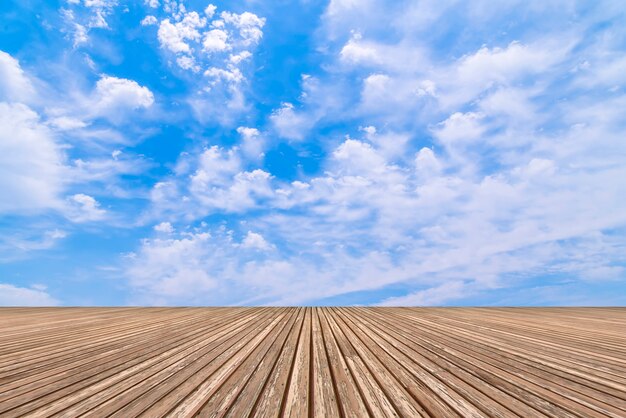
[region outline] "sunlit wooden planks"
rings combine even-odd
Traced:
[[[483,416],[626,417],[626,309],[620,308],[0,308],[0,417],[45,416],[115,416],[119,417],[198,416],[295,416],[406,416],[479,417]]]

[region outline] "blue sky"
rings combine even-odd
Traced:
[[[626,7],[619,1],[391,1],[361,0],[270,2],[248,1],[214,2],[150,0],[125,3],[113,0],[9,1],[0,4],[0,305],[626,305]]]

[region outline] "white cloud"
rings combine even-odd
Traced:
[[[150,26],[155,25],[159,22],[158,21],[155,16],[149,15],[148,15],[143,19],[140,22],[142,26]]]
[[[231,23],[234,27],[238,29],[244,45],[258,44],[263,34],[262,29],[265,24],[265,18],[261,18],[254,14],[249,12],[245,12],[241,14],[226,12],[222,12],[220,16],[227,23]]]
[[[59,195],[64,187],[64,180],[66,173],[63,154],[55,142],[53,134],[47,127],[40,122],[38,114],[23,104],[9,104],[0,102],[0,195],[7,198],[0,199],[0,212],[28,212],[60,207]]]
[[[435,306],[449,303],[454,300],[462,299],[471,295],[469,290],[470,286],[461,281],[451,281],[428,289],[412,293],[406,296],[389,298],[380,303],[381,306]]]
[[[234,150],[226,151],[216,146],[212,146],[204,151],[198,158],[198,168],[191,178],[192,184],[213,185],[222,185],[230,181],[233,175],[240,171],[241,163],[239,157]]]
[[[224,30],[218,29],[214,29],[204,33],[202,44],[203,46],[203,50],[209,53],[217,51],[224,51],[231,48],[228,42],[228,34]]]
[[[68,2],[68,8],[62,8],[60,11],[66,25],[64,31],[69,33],[73,40],[73,47],[77,48],[89,41],[89,33],[93,28],[106,29],[110,29],[106,19],[113,11],[118,4],[117,0],[87,0],[83,2]]]
[[[186,213],[195,217],[217,212],[228,212],[241,213],[260,205],[260,202],[271,197],[273,193],[270,174],[260,169],[244,171],[241,152],[238,146],[228,150],[213,146],[196,155],[184,155],[177,167],[177,178],[166,182],[159,182],[153,188],[151,198],[155,205],[156,213],[172,213],[178,215]]]
[[[20,224],[20,228],[13,230],[10,228],[5,229],[4,233],[0,238],[0,262],[9,262],[20,259],[30,252],[47,250],[57,245],[59,241],[67,237],[67,233],[59,229],[47,229],[36,226],[32,227],[24,227]]]
[[[185,55],[184,55],[177,57],[176,61],[179,66],[183,69],[188,70],[193,70],[191,71],[196,72],[200,71],[200,67],[196,62],[193,57]]]
[[[418,89],[417,87],[416,92],[417,96],[429,96],[436,97],[437,95],[437,90],[436,83],[430,80],[424,80],[419,82]]]
[[[99,105],[104,107],[113,106],[125,106],[133,109],[150,107],[154,102],[154,97],[152,93],[148,88],[141,86],[136,81],[109,76],[102,76],[96,85],[96,92],[99,96]]]
[[[213,17],[217,8],[215,5],[211,4],[210,4],[205,8],[204,12],[207,17],[209,19]]]
[[[501,88],[483,99],[479,103],[480,110],[486,114],[509,117],[509,122],[524,124],[526,126],[539,125],[543,120],[542,115],[537,114],[531,101],[533,91],[529,89]]]
[[[131,107],[146,105],[151,97],[135,83],[128,80],[103,77],[90,96],[74,90],[69,92],[37,80],[37,92],[33,88],[28,97],[14,97],[32,103],[32,107],[19,103],[0,102],[0,195],[8,198],[0,199],[0,213],[19,216],[17,223],[24,225],[24,231],[13,231],[1,241],[0,246],[8,259],[20,258],[30,251],[52,248],[65,234],[58,224],[43,222],[45,218],[63,222],[62,217],[78,223],[105,219],[105,212],[92,197],[77,192],[73,187],[88,184],[90,189],[102,186],[100,193],[118,197],[129,191],[119,191],[119,173],[138,173],[147,165],[131,155],[124,157],[109,158],[110,148],[108,144],[93,146],[97,136],[107,137],[105,141],[114,142],[120,134],[106,128],[91,129],[91,118],[105,114],[110,108],[123,112],[125,104]],[[73,160],[68,158],[78,148],[82,158]],[[138,88],[138,99],[132,99],[132,88]],[[46,214],[35,221],[32,215]],[[22,72],[20,76],[27,80],[32,78]]]
[[[78,129],[85,128],[88,124],[81,120],[73,117],[65,116],[61,116],[59,117],[55,117],[48,120],[48,124],[58,130],[63,131],[73,130]]]
[[[158,0],[144,0],[144,3],[150,7],[152,8],[156,8],[160,5]]]
[[[379,153],[374,150],[370,144],[360,141],[351,139],[347,139],[332,154],[334,160],[339,162],[338,167],[342,175],[376,175],[382,173],[387,170],[386,161]]]
[[[70,205],[68,216],[73,222],[89,222],[98,221],[104,219],[107,214],[105,210],[100,208],[99,203],[91,196],[80,193],[67,198]]]
[[[250,58],[253,55],[248,51],[243,51],[237,54],[232,54],[229,56],[229,60],[231,64],[237,65],[246,60]]]
[[[338,251],[326,257],[320,268],[310,260],[297,256],[286,259],[277,258],[276,252],[267,250],[273,248],[260,234],[251,232],[246,234],[241,244],[236,244],[233,239],[233,232],[224,228],[218,228],[210,233],[198,228],[166,239],[152,238],[143,240],[138,251],[127,258],[126,275],[134,292],[132,303],[157,305],[170,304],[228,305],[233,304],[298,304],[315,297],[334,294],[343,290],[350,291],[350,287],[342,287],[342,281],[354,272],[376,274],[380,272],[378,267],[385,262],[378,254],[370,254],[370,261],[351,259]],[[327,265],[327,261],[333,261],[332,267]],[[241,251],[255,249],[261,251]]]
[[[98,81],[92,97],[92,112],[96,115],[100,115],[108,117],[115,120],[123,117],[127,114],[127,110],[132,110],[145,109],[151,107],[154,102],[154,95],[147,87],[141,86],[136,82],[132,80],[103,75]]]
[[[425,290],[384,303],[395,304],[438,304],[463,299],[469,290],[481,292],[508,285],[507,280],[518,280],[548,271],[564,271],[579,278],[596,276],[593,272],[617,274],[621,271],[605,263],[597,264],[597,256],[615,251],[610,236],[599,231],[626,225],[619,197],[625,194],[624,186],[608,179],[626,175],[614,159],[594,159],[593,166],[572,164],[573,153],[590,165],[592,155],[615,141],[618,134],[583,133],[575,125],[562,137],[534,137],[534,148],[508,148],[496,172],[490,174],[492,160],[456,159],[457,144],[480,139],[482,145],[497,150],[505,146],[493,139],[501,134],[473,127],[482,119],[480,115],[460,112],[439,125],[440,140],[451,146],[436,153],[424,146],[412,158],[390,161],[394,153],[385,153],[381,138],[388,134],[374,129],[364,129],[367,140],[347,139],[336,147],[324,164],[324,173],[307,180],[284,184],[261,172],[263,194],[246,194],[246,199],[234,199],[233,189],[242,176],[241,161],[235,158],[236,153],[214,149],[206,165],[218,170],[218,174],[207,176],[190,195],[209,208],[217,208],[230,213],[245,213],[252,208],[262,213],[247,219],[246,227],[261,235],[271,234],[274,241],[291,249],[270,260],[254,260],[255,271],[263,270],[268,276],[282,274],[300,266],[301,280],[291,286],[266,288],[266,300],[275,303],[303,301],[295,295],[310,280],[322,280],[326,285],[324,290],[310,295],[308,301],[352,291],[377,288],[396,282],[410,283]],[[232,263],[240,270],[230,273],[235,281],[243,283],[250,279],[235,253]],[[371,247],[380,251],[375,268],[361,269],[368,257],[373,257]],[[523,124],[507,121],[513,114],[504,116],[508,129],[525,131]],[[601,248],[586,245],[595,233],[604,244]],[[584,253],[584,265],[570,266]],[[623,155],[626,150],[620,146],[612,152]],[[476,169],[465,175],[468,166]]]
[[[442,105],[446,107],[457,106],[475,99],[483,92],[496,86],[533,85],[537,80],[536,76],[543,76],[565,59],[572,46],[570,37],[529,44],[517,42],[512,42],[505,48],[496,47],[492,48],[483,47],[474,53],[466,55],[447,68],[433,73],[432,77],[440,88],[438,96]]]
[[[165,270],[190,269],[200,282],[220,283],[215,288],[208,284],[202,296],[177,294],[175,283],[185,283],[179,274],[157,275],[155,282],[167,281],[173,296],[158,287],[137,290],[146,300],[241,303],[303,303],[355,291],[373,290],[402,282],[408,294],[385,300],[383,304],[437,304],[463,301],[473,294],[517,286],[531,279],[561,276],[573,280],[619,279],[624,272],[624,185],[614,180],[625,177],[623,129],[625,95],[620,89],[620,55],[603,45],[575,45],[578,29],[591,28],[584,18],[572,33],[570,20],[551,21],[549,33],[535,31],[549,20],[542,20],[528,32],[498,27],[498,42],[480,46],[491,28],[456,36],[458,24],[494,21],[503,7],[489,8],[486,2],[462,8],[468,15],[445,16],[450,7],[423,3],[391,9],[378,2],[332,2],[327,10],[316,51],[323,55],[322,75],[302,77],[302,94],[292,103],[283,103],[269,118],[276,135],[293,140],[311,138],[324,149],[318,173],[288,182],[254,166],[254,152],[246,148],[260,135],[257,129],[240,127],[241,142],[229,150],[214,148],[181,156],[176,174],[159,182],[152,191],[155,219],[174,219],[191,223],[168,241],[150,238],[142,242],[138,255],[153,247],[176,248],[187,245],[191,267],[173,262]],[[199,39],[189,44],[212,88],[217,80],[231,86],[246,79],[241,66],[244,36],[238,29],[242,15],[222,14],[222,19],[208,22]],[[193,223],[217,211],[227,214],[234,231],[212,232],[210,239]],[[227,48],[202,55],[203,33],[213,30],[228,32]],[[242,251],[250,233],[276,243],[275,251]],[[364,125],[363,138],[338,139]],[[543,6],[522,6],[534,20]],[[391,26],[399,29],[382,40],[374,36]],[[145,254],[135,259],[138,267],[151,258]],[[511,32],[521,39],[512,43]],[[436,48],[425,44],[435,39]],[[444,39],[451,49],[441,47]]]
[[[581,84],[589,86],[604,86],[615,89],[623,87],[626,83],[626,58],[618,55],[618,56],[605,62],[600,60],[583,76],[580,82]]]
[[[218,280],[210,276],[203,264],[204,248],[210,243],[211,235],[207,233],[199,233],[176,238],[144,240],[138,253],[134,254],[127,272],[131,285],[139,295],[139,303],[160,304],[192,303],[201,304],[213,304],[220,303],[218,299],[210,298],[212,292],[217,289]]]
[[[191,52],[190,46],[186,41],[200,40],[201,36],[199,29],[203,28],[206,24],[206,19],[199,16],[197,12],[186,13],[184,18],[179,22],[171,23],[169,19],[164,19],[161,23],[158,32],[158,38],[162,46],[175,53],[187,53]]]
[[[37,285],[30,288],[19,287],[9,284],[0,283],[0,306],[27,306],[31,307],[36,306],[55,306],[59,305],[59,301],[55,299]]]
[[[424,147],[419,151],[416,155],[415,161],[416,171],[420,179],[424,180],[439,176],[442,170],[442,164],[437,158],[432,149]]]
[[[238,127],[237,132],[241,135],[242,141],[240,147],[243,154],[245,157],[253,159],[257,159],[263,156],[264,146],[265,148],[265,142],[260,133],[257,129],[253,128],[245,127]]]
[[[252,51],[262,38],[262,29],[266,20],[248,11],[240,14],[223,11],[218,19],[210,20],[214,17],[217,7],[211,4],[206,7],[203,17],[194,11],[188,12],[167,2],[165,9],[171,16],[161,21],[157,37],[162,47],[174,55],[178,68],[196,73],[202,72],[205,77],[205,83],[198,83],[196,78],[192,79],[197,92],[188,101],[199,120],[215,117],[225,124],[232,120],[230,114],[239,114],[247,109],[245,101],[243,83],[246,79],[243,64],[252,57]],[[215,112],[218,107],[221,112]]]
[[[174,232],[174,228],[172,227],[171,223],[167,222],[162,222],[157,225],[154,226],[154,230],[157,232],[166,233],[166,234],[170,234]]]
[[[87,160],[75,159],[67,169],[71,172],[68,176],[68,181],[80,184],[90,183],[98,185],[108,192],[119,197],[128,197],[132,196],[132,190],[124,190],[118,184],[120,175],[137,175],[145,171],[150,166],[143,158],[129,154],[123,153],[119,150],[115,150],[110,153],[112,154],[101,157],[95,156]]]
[[[299,141],[305,139],[306,136],[309,130],[315,122],[306,114],[296,111],[291,103],[283,103],[280,108],[274,111],[270,118],[276,130],[281,137]]]
[[[31,82],[22,69],[17,59],[3,51],[0,51],[0,99],[8,101],[19,101],[23,102],[31,98],[34,94],[34,88]]]
[[[551,50],[544,47],[522,45],[520,42],[513,42],[505,48],[496,47],[492,48],[482,47],[475,53],[462,58],[457,68],[457,73],[461,82],[485,83],[498,82],[508,82],[528,73],[532,74],[544,71],[562,57],[562,52],[558,50]]]
[[[192,183],[190,189],[194,197],[205,209],[212,210],[221,210],[229,212],[241,213],[259,205],[258,200],[264,198],[270,197],[273,193],[270,184],[270,174],[260,169],[254,169],[256,170],[237,173],[227,184],[221,187],[207,182],[197,176],[192,179]]]
[[[243,81],[244,79],[243,75],[239,69],[234,67],[229,67],[228,69],[224,69],[215,67],[212,67],[207,69],[204,73],[205,76],[211,80],[211,84],[214,85],[218,82],[223,80],[230,84],[237,84]]]
[[[248,231],[247,235],[246,235],[241,244],[241,248],[251,249],[264,250],[268,250],[273,247],[267,242],[263,236],[257,233],[251,232],[253,231]]]
[[[485,126],[480,122],[484,115],[473,112],[464,113],[456,112],[443,122],[439,124],[438,128],[434,130],[435,137],[445,145],[464,144],[470,143],[481,138],[485,131]]]
[[[366,63],[375,64],[381,61],[377,48],[361,41],[361,36],[359,33],[355,33],[347,43],[345,44],[340,53],[341,59],[355,63]]]

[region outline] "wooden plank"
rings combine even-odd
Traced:
[[[322,328],[319,316],[319,311],[314,309],[312,319],[312,360],[313,370],[312,372],[313,384],[312,396],[313,400],[312,415],[315,417],[336,417],[340,415],[334,380],[330,370],[329,359],[324,344]]]
[[[329,324],[331,332],[336,340],[343,357],[355,381],[358,386],[369,411],[376,417],[395,417],[399,416],[398,412],[391,401],[386,395],[358,353],[350,343],[350,341],[337,324],[328,309],[324,308],[322,312],[325,316]]]
[[[272,362],[273,358],[269,353],[272,346],[278,347],[291,329],[293,323],[297,316],[296,310],[292,308],[287,310],[286,315],[287,320],[280,323],[274,328],[274,332],[270,333],[237,367],[218,389],[207,400],[199,411],[197,415],[201,417],[221,417],[225,415],[244,387],[252,385],[249,381],[256,369],[263,369],[265,365]]]
[[[204,333],[209,330],[216,330],[211,322],[206,328],[200,327],[189,330],[182,328],[180,338],[168,339],[144,345],[141,353],[131,353],[130,357],[120,356],[112,361],[100,364],[96,367],[89,367],[85,369],[78,375],[73,374],[69,376],[57,375],[57,381],[48,384],[40,390],[35,390],[28,392],[28,402],[12,412],[23,413],[37,407],[43,407],[48,406],[57,409],[66,407],[72,403],[82,400],[111,386],[116,386],[125,376],[130,376],[146,367],[171,359],[173,355],[186,349],[195,342],[205,340]],[[0,410],[4,410],[24,403],[25,397],[17,397],[16,405],[12,405],[12,401],[0,403]],[[226,319],[229,323],[233,318],[228,317],[219,319]],[[218,323],[218,330],[222,324]],[[236,316],[238,312],[233,312]]]
[[[290,417],[302,417],[309,416],[309,411],[311,399],[309,390],[310,372],[311,336],[311,308],[306,308],[304,323],[300,333],[294,361],[292,365],[289,381],[282,411],[282,415]]]
[[[626,417],[626,308],[186,308],[0,308],[0,417],[80,416],[155,417],[165,416],[258,417],[468,416],[479,417],[540,416],[563,417]]]
[[[291,368],[286,366],[286,360],[292,358],[295,346],[304,318],[304,308],[294,308],[295,314],[291,323],[286,327],[281,338],[270,349],[260,361],[253,374],[236,399],[227,410],[222,410],[223,414],[230,417],[259,416],[266,414],[276,414],[280,408],[280,400],[284,397],[288,372]],[[281,384],[280,373],[283,369],[287,371]],[[272,394],[276,394],[272,401]]]

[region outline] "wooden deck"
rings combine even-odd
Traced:
[[[1,308],[0,313],[0,417],[47,416],[205,416],[293,416],[297,417],[394,416],[480,417],[485,416],[626,417],[626,309],[620,308],[410,308]]]

